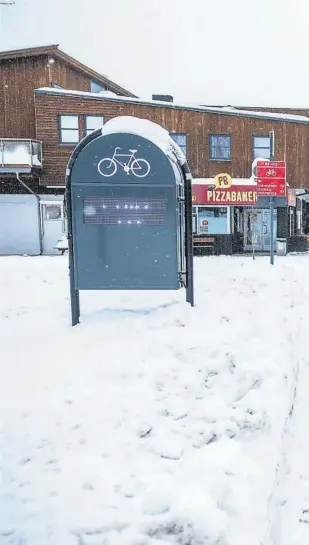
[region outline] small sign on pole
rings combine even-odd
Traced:
[[[258,196],[275,197],[286,197],[286,161],[257,161],[257,192]]]
[[[270,218],[271,226],[270,257],[270,261],[273,266],[274,262],[274,197],[286,197],[287,193],[286,178],[286,161],[267,161],[261,160],[257,162],[257,197],[269,197]]]

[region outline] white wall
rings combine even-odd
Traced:
[[[39,224],[38,206],[36,197],[32,195],[0,195],[0,255],[40,255]]]

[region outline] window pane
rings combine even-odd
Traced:
[[[254,158],[262,158],[268,160],[270,159],[270,154],[271,156],[270,149],[268,148],[254,148],[254,154],[253,152]]]
[[[86,116],[86,126],[87,134],[90,130],[90,132],[98,128],[101,128],[103,124],[103,116]]]
[[[254,137],[254,147],[269,148],[270,146],[270,137],[268,136],[264,136],[266,137]]]
[[[102,91],[106,90],[106,87],[100,84],[95,81],[92,80],[91,83],[91,92],[94,93],[98,93]]]
[[[62,209],[61,205],[48,204],[44,204],[44,219],[47,220],[57,220],[62,218]]]
[[[171,136],[176,143],[181,146],[185,146],[186,144],[186,135],[182,134],[173,134],[172,132]]]
[[[185,134],[174,133],[170,133],[171,138],[176,142],[186,156],[187,139],[187,135]]]
[[[231,143],[231,139],[229,135],[210,135],[210,159],[220,159],[229,160],[231,156],[231,152],[230,147]]]
[[[60,119],[62,129],[78,129],[78,116],[76,115],[62,115]]]
[[[62,130],[61,133],[61,142],[66,143],[75,143],[79,142],[79,131],[77,130]]]

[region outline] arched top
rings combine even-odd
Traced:
[[[183,184],[182,170],[177,165],[177,159],[167,155],[159,146],[147,138],[136,134],[115,132],[103,135],[99,129],[90,140],[91,135],[78,145],[70,161],[70,182],[73,186],[77,184],[106,184],[129,185],[133,184],[168,185]]]

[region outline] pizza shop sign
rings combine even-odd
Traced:
[[[219,174],[214,179],[214,185],[195,185],[193,182],[192,189],[192,200],[193,204],[203,205],[234,206],[242,206],[255,205],[257,202],[257,190],[255,184],[249,185],[233,185],[231,176],[227,174]]]

